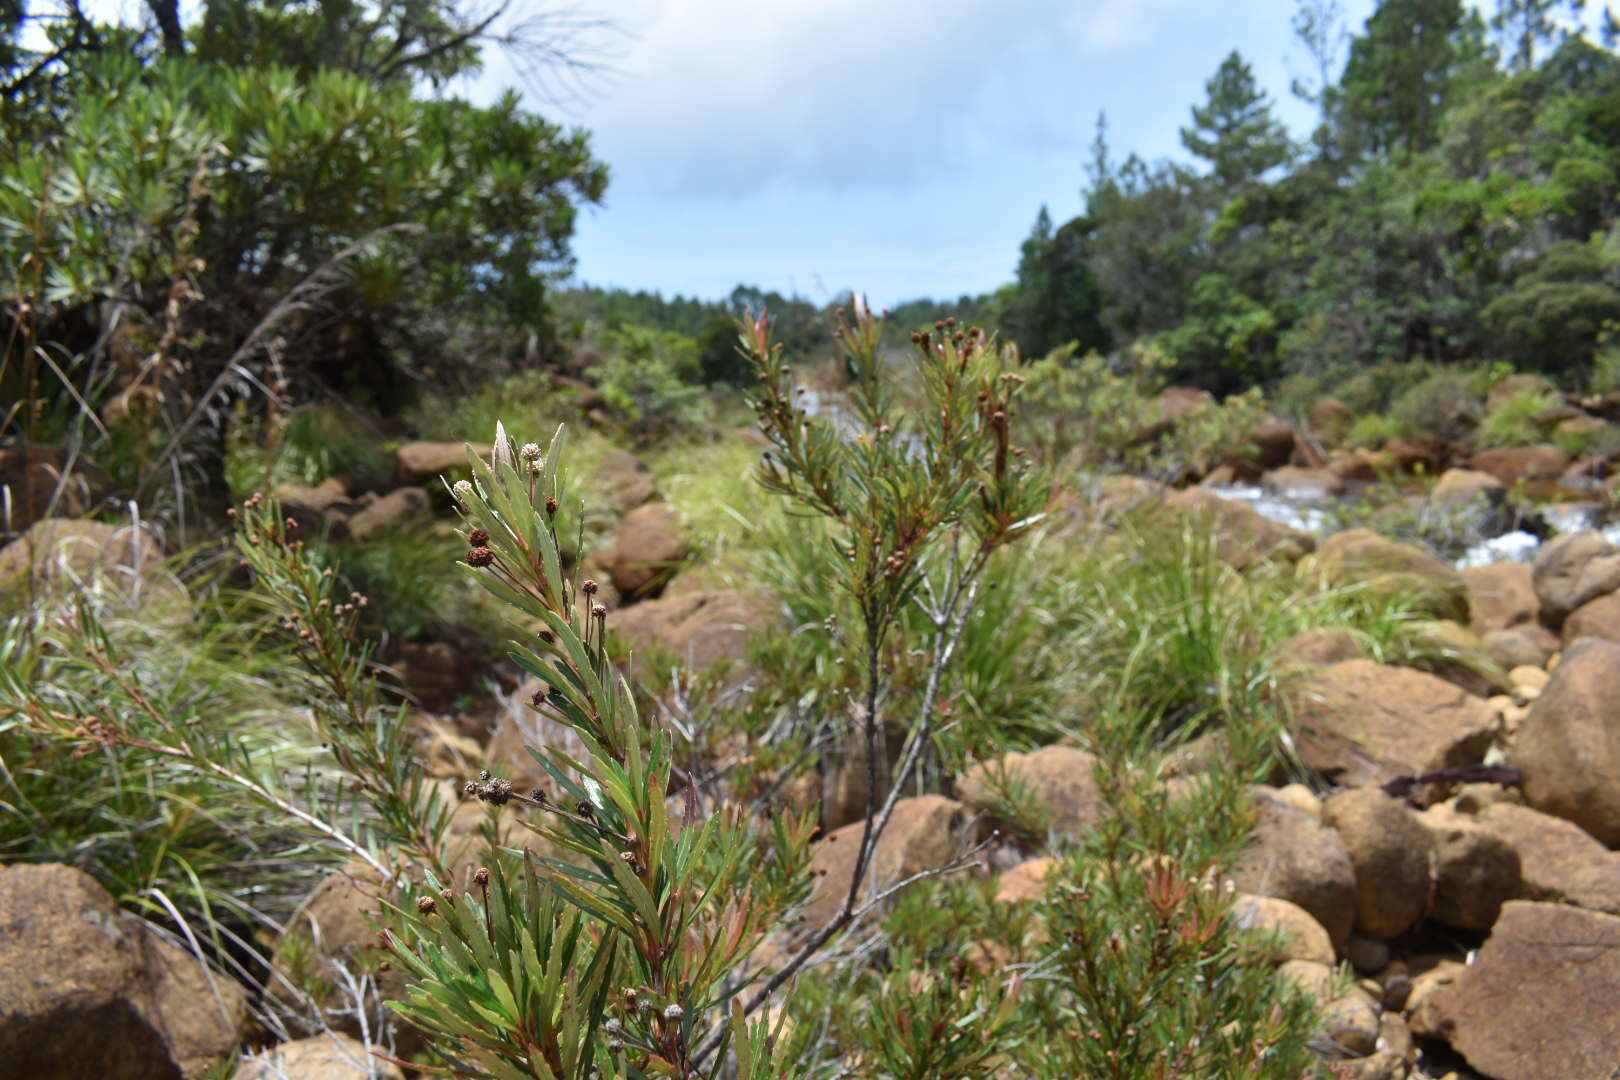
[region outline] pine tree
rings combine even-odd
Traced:
[[[1285,129],[1273,116],[1269,96],[1260,90],[1247,63],[1235,49],[1206,84],[1208,99],[1204,105],[1192,107],[1193,126],[1181,129],[1181,141],[1189,152],[1210,162],[1214,178],[1224,188],[1230,189],[1250,183],[1270,169],[1286,161],[1292,149]]]

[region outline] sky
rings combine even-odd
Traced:
[[[1223,57],[1239,48],[1283,119],[1298,136],[1307,133],[1314,108],[1289,93],[1291,79],[1314,69],[1290,27],[1295,0],[987,0],[596,0],[587,9],[613,21],[618,31],[598,39],[611,70],[572,102],[525,91],[531,109],[591,131],[595,153],[612,171],[605,202],[582,210],[573,244],[578,282],[717,299],[742,282],[822,301],[847,288],[864,292],[880,307],[923,296],[946,298],[989,291],[1013,279],[1019,248],[1044,203],[1058,224],[1082,211],[1081,190],[1099,113],[1106,111],[1112,155],[1188,160],[1177,135]],[[479,80],[461,91],[480,101],[523,82],[507,59],[492,51]],[[1372,9],[1372,0],[1343,0],[1348,28],[1358,29]]]

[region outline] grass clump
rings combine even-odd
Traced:
[[[1562,402],[1561,398],[1550,391],[1527,389],[1511,393],[1491,407],[1480,423],[1477,438],[1480,444],[1487,447],[1509,447],[1535,445],[1545,439],[1545,427],[1537,418]]]

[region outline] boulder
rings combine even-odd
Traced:
[[[1588,637],[1568,647],[1545,689],[1535,700],[1519,728],[1511,761],[1522,769],[1525,800],[1534,808],[1572,822],[1608,846],[1620,846],[1620,726],[1614,722],[1614,702],[1620,699],[1620,644]]]
[[[1620,589],[1620,548],[1593,529],[1556,536],[1538,550],[1532,568],[1532,581],[1541,606],[1542,618],[1551,626],[1558,626],[1566,616],[1591,600]]]
[[[1588,601],[1569,614],[1562,625],[1562,640],[1568,644],[1584,637],[1596,638],[1620,644],[1620,593],[1609,593]]]
[[[1414,664],[1474,695],[1484,698],[1508,690],[1510,686],[1505,670],[1497,664],[1478,636],[1466,627],[1450,620],[1413,620],[1407,623],[1407,648],[1424,659]]]
[[[1426,809],[1420,818],[1429,835],[1434,858],[1433,885],[1429,916],[1446,925],[1474,931],[1488,931],[1495,922],[1502,904],[1521,896],[1522,874],[1519,853],[1512,843],[1471,815],[1462,814],[1445,804]]]
[[[769,592],[719,589],[686,592],[671,589],[662,597],[612,611],[609,615],[608,626],[622,635],[636,651],[667,650],[689,668],[700,671],[721,661],[731,661],[744,675],[750,643],[761,633],[782,621],[781,606]]]
[[[1363,448],[1359,449],[1335,451],[1328,460],[1326,467],[1343,481],[1361,483],[1373,483],[1396,470],[1394,458],[1386,452]]]
[[[1616,1066],[1616,1047],[1620,1045],[1620,917],[1560,905],[1517,901],[1506,904],[1478,958],[1449,984],[1438,988],[1426,1003],[1431,1030],[1464,1056],[1471,1066],[1495,1080],[1611,1080]]]
[[[613,545],[601,560],[620,595],[627,600],[647,598],[657,594],[687,556],[689,550],[678,513],[664,504],[652,503],[633,509],[621,522]]]
[[[76,519],[48,518],[35,522],[22,536],[0,549],[0,610],[6,595],[29,587],[29,582],[96,585],[147,620],[172,625],[188,622],[191,611],[190,597],[183,583],[164,566],[165,554],[159,540],[145,527]]]
[[[1429,882],[1428,835],[1405,804],[1375,788],[1360,788],[1334,794],[1322,802],[1322,821],[1337,831],[1351,860],[1356,882],[1356,929],[1374,938],[1395,938],[1415,925],[1426,907]]]
[[[886,888],[913,875],[947,865],[971,845],[972,821],[966,806],[935,794],[897,800],[890,821],[878,840],[861,892],[862,898],[874,896]],[[805,910],[806,921],[815,928],[825,924],[838,913],[848,894],[867,823],[859,821],[833,831],[814,847],[811,859],[812,892]]]
[[[1305,910],[1325,928],[1336,950],[1344,946],[1355,919],[1357,903],[1356,875],[1347,850],[1339,834],[1309,813],[1266,796],[1257,799],[1258,819],[1248,846],[1235,863],[1230,877],[1238,891],[1287,900]]]
[[[1170,431],[1181,421],[1197,410],[1214,402],[1214,396],[1207,390],[1182,386],[1169,386],[1160,391],[1149,405],[1154,417],[1132,437],[1134,442],[1140,443],[1153,441]]]
[[[476,668],[456,645],[445,641],[421,641],[401,643],[393,665],[402,686],[414,696],[422,708],[431,712],[447,712],[454,708],[457,697],[471,689]]]
[[[992,813],[998,801],[996,796],[1003,786],[999,779],[1004,773],[1012,783],[1021,784],[1044,810],[1050,828],[1056,833],[1071,838],[1080,836],[1101,821],[1107,815],[1107,806],[1095,781],[1095,758],[1084,750],[1053,744],[1028,753],[1010,752],[992,761],[979,763],[967,769],[959,778],[956,785],[958,798],[976,811]]]
[[[1420,470],[1431,474],[1444,463],[1450,455],[1448,446],[1441,440],[1436,438],[1413,439],[1402,436],[1397,436],[1387,440],[1383,450],[1392,458],[1396,471],[1405,473]]]
[[[1380,665],[1370,660],[1350,660],[1321,669],[1294,684],[1289,695],[1296,741],[1303,760],[1333,781],[1348,786],[1380,785],[1396,778],[1481,762],[1492,738],[1497,716],[1488,703],[1433,675],[1406,668]]]
[[[468,471],[468,455],[470,451],[486,461],[490,458],[491,448],[490,444],[468,444],[460,442],[437,442],[416,441],[403,444],[395,452],[396,476],[400,485],[419,486],[425,485],[438,486],[441,477]]]
[[[387,1025],[396,1025],[398,1055],[405,1058],[425,1045],[419,1032],[400,1022],[382,1003],[388,1000],[408,1001],[406,990],[411,978],[398,965],[384,965],[388,955],[378,945],[376,932],[366,915],[380,910],[376,872],[357,864],[324,878],[292,916],[271,957],[273,972],[265,986],[266,994],[286,1002],[297,1001],[299,992],[324,992],[327,996],[313,1001],[332,1029],[357,1037],[365,1030],[375,1035]],[[371,973],[377,991],[370,1001],[357,1002],[343,989],[347,984],[343,970],[353,974]],[[296,970],[308,974],[297,991],[288,985],[285,975]],[[366,1011],[364,1030],[359,1012]]]
[[[430,502],[427,490],[422,487],[401,487],[375,500],[348,519],[348,529],[353,541],[362,542],[386,530],[400,526],[426,511]]]
[[[1266,472],[1262,478],[1262,485],[1267,490],[1289,498],[1308,500],[1322,500],[1343,491],[1343,480],[1331,470],[1284,466]]]
[[[1366,653],[1359,640],[1347,628],[1335,627],[1304,631],[1288,638],[1276,645],[1274,661],[1278,670],[1295,670],[1322,667],[1353,659],[1365,658]]]
[[[1517,854],[1520,866],[1521,888],[1515,899],[1555,901],[1565,899],[1585,872],[1606,859],[1607,849],[1589,834],[1570,822],[1509,801],[1495,801],[1466,812],[1474,821],[1506,842]],[[1457,807],[1462,810],[1465,801],[1458,799]]]
[[[1292,424],[1286,420],[1272,419],[1261,423],[1248,433],[1247,443],[1253,452],[1250,460],[1253,465],[1263,470],[1278,468],[1287,464],[1293,454],[1296,435]]]
[[[1313,405],[1307,415],[1311,429],[1325,441],[1332,442],[1346,434],[1355,421],[1354,411],[1346,404],[1336,398],[1324,398]]]
[[[237,982],[205,970],[190,953],[169,943],[139,918],[119,911],[106,891],[83,871],[59,864],[17,864],[0,868],[0,1069],[5,1076],[97,1080],[176,1080],[207,1068],[234,1049],[247,1019],[247,994]]]
[[[1505,629],[1536,622],[1540,612],[1540,606],[1532,580],[1532,570],[1527,564],[1497,563],[1484,566],[1467,568],[1459,571],[1468,592],[1473,632],[1482,636],[1493,630]]]
[[[1271,962],[1279,964],[1293,960],[1302,960],[1331,965],[1336,961],[1335,952],[1327,931],[1316,919],[1297,905],[1281,898],[1239,894],[1233,901],[1232,917],[1237,927],[1279,935],[1278,945],[1269,958]]]
[[[1486,651],[1499,666],[1510,669],[1523,665],[1544,666],[1560,646],[1559,637],[1538,624],[1525,623],[1508,629],[1491,630],[1482,635],[1481,642]]]
[[[112,479],[106,472],[83,455],[74,456],[53,445],[24,441],[0,450],[0,537],[24,532],[44,517],[74,518],[87,516],[101,509],[109,500],[114,488]]]
[[[1506,490],[1506,485],[1491,474],[1476,470],[1452,468],[1441,475],[1430,494],[1431,503],[1441,507],[1450,508],[1464,507],[1478,500],[1495,500]]]
[[[997,882],[996,901],[1004,903],[1016,903],[1036,901],[1044,897],[1046,879],[1055,861],[1052,857],[1038,857],[1023,862],[1002,874]]]
[[[1487,412],[1494,410],[1510,398],[1520,394],[1531,393],[1545,396],[1550,399],[1557,400],[1561,398],[1556,386],[1549,380],[1542,376],[1531,374],[1515,374],[1507,376],[1496,383],[1487,395],[1486,406]]]
[[[1578,872],[1565,886],[1563,900],[1578,907],[1613,915],[1620,915],[1620,852],[1606,852]]]
[[[1509,447],[1484,450],[1473,455],[1468,462],[1469,468],[1489,474],[1504,484],[1510,485],[1520,480],[1557,479],[1570,463],[1570,456],[1554,446],[1543,446]]]
[[[1372,595],[1398,597],[1436,618],[1448,619],[1465,624],[1469,622],[1469,603],[1467,587],[1460,573],[1453,567],[1421,548],[1391,540],[1367,529],[1353,529],[1335,534],[1323,542],[1315,557],[1315,564],[1330,583],[1337,585],[1361,584]]]
[[[1195,522],[1212,530],[1215,536],[1216,556],[1240,571],[1267,561],[1294,562],[1315,548],[1315,539],[1308,534],[1266,517],[1244,502],[1222,497],[1202,488],[1188,488],[1168,497],[1165,506],[1192,517]]]
[[[658,488],[652,472],[640,458],[623,449],[612,449],[602,456],[595,470],[595,482],[591,490],[593,505],[601,504],[618,516],[622,516],[634,509],[658,498]]]
[[[342,1033],[328,1032],[323,1034],[284,1043],[244,1058],[233,1075],[233,1080],[403,1080],[403,1074],[398,1065],[372,1055],[361,1042]]]

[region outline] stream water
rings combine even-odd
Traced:
[[[1246,503],[1265,517],[1320,538],[1340,528],[1340,515],[1333,513],[1338,503],[1350,504],[1357,498],[1354,494],[1337,498],[1315,494],[1289,494],[1270,491],[1258,486],[1236,486],[1210,489],[1215,495]],[[1545,538],[1523,528],[1513,528],[1477,540],[1468,546],[1453,562],[1459,569],[1505,562],[1527,563],[1533,560]],[[1536,510],[1549,536],[1596,527],[1612,542],[1620,543],[1620,522],[1601,526],[1599,510],[1590,503],[1562,504],[1549,502]]]

